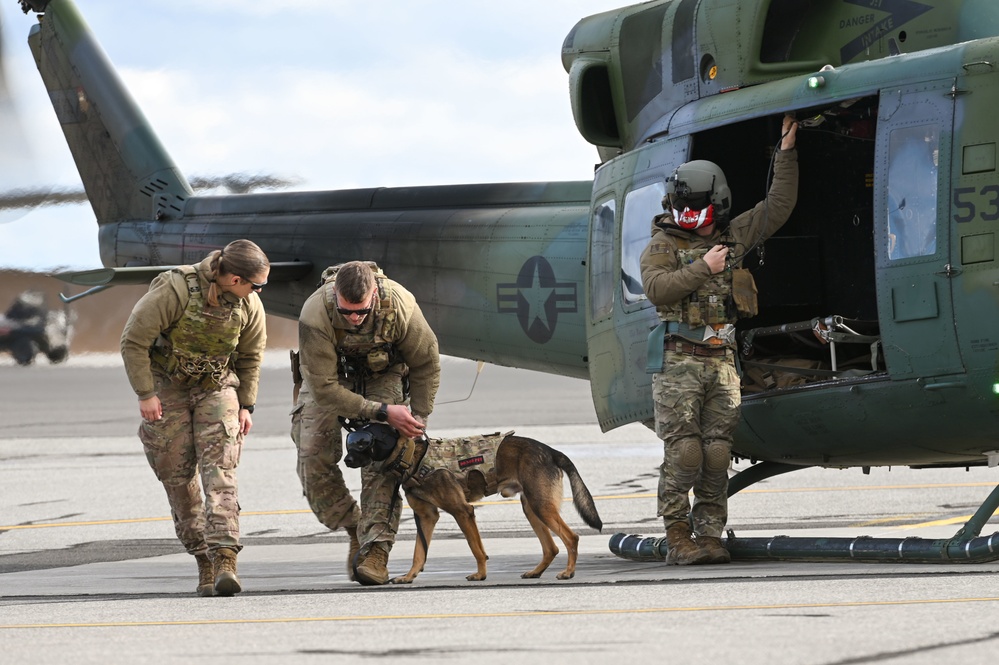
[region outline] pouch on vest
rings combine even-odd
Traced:
[[[648,337],[647,346],[647,363],[646,372],[650,374],[661,372],[664,361],[664,352],[665,336],[668,324],[662,321],[659,325],[652,329]]]
[[[752,273],[748,269],[742,268],[732,270],[732,285],[733,295],[738,313],[741,317],[746,318],[758,315],[758,300],[757,296],[758,292]]]
[[[690,296],[687,302],[686,322],[692,327],[701,327],[706,324],[704,318],[702,315],[701,304],[695,291],[695,293]]]
[[[368,352],[367,357],[367,363],[368,367],[371,371],[376,373],[381,372],[388,368],[390,363],[390,354],[383,348],[376,348]]]

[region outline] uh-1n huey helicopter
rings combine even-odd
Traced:
[[[971,466],[999,464],[999,267],[996,263],[999,199],[994,111],[999,103],[999,3],[980,0],[654,0],[581,19],[561,47],[576,126],[601,159],[592,180],[206,196],[196,196],[143,117],[70,0],[20,0],[23,9],[41,15],[28,40],[97,217],[103,269],[62,274],[67,281],[97,288],[146,281],[171,266],[199,261],[207,251],[244,236],[257,242],[273,261],[269,287],[262,295],[269,312],[295,318],[326,266],[357,258],[372,260],[413,291],[440,340],[442,353],[587,379],[602,429],[652,419],[651,376],[646,370],[647,336],[659,320],[642,292],[638,261],[672,172],[683,162],[704,158],[722,167],[732,193],[734,215],[763,199],[782,116],[793,112],[799,120],[800,197],[791,218],[781,231],[744,259],[759,284],[760,314],[738,324],[739,356],[746,384],[734,455],[756,462],[731,479],[730,494],[772,475],[806,467]],[[988,560],[999,558],[999,535],[978,536],[999,504],[998,487],[957,535],[948,540],[737,538],[730,533],[727,545],[735,558],[844,558],[890,560]],[[658,558],[658,541],[620,534],[611,539],[611,551],[632,558]]]

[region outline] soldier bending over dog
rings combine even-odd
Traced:
[[[299,345],[297,387],[301,385],[292,414],[292,436],[298,449],[298,471],[306,498],[318,519],[330,529],[345,528],[351,540],[348,564],[349,576],[364,585],[378,585],[388,583],[387,558],[395,539],[401,513],[398,478],[376,463],[363,468],[360,511],[348,490],[338,466],[343,448],[339,417],[388,423],[405,437],[415,438],[423,433],[440,383],[440,364],[437,340],[410,291],[386,277],[374,263],[354,261],[326,269],[321,287],[305,302],[299,320]]]

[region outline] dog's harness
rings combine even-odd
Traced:
[[[418,483],[410,482],[415,472],[425,457],[431,443],[424,436],[417,439],[400,437],[395,448],[383,464],[383,469],[396,477],[400,486],[411,486]]]
[[[450,471],[462,486],[468,487],[468,476],[473,473],[479,473],[485,482],[486,496],[496,493],[497,480],[496,473],[496,451],[505,438],[513,434],[512,430],[505,433],[486,434],[447,439],[430,439],[419,447],[425,447],[421,459],[416,459],[417,451],[410,457],[413,461],[408,477],[404,472],[401,476],[403,484],[418,485],[431,474],[437,471]],[[405,457],[405,453],[399,457]]]

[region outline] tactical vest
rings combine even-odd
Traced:
[[[417,484],[434,472],[442,469],[450,471],[459,481],[463,487],[468,488],[468,476],[472,473],[481,474],[485,487],[485,497],[496,493],[498,480],[496,466],[496,454],[499,446],[505,438],[514,433],[510,432],[459,438],[431,439],[428,451],[411,477]]]
[[[758,310],[756,286],[751,273],[747,269],[735,268],[711,275],[696,291],[677,303],[656,307],[661,321],[682,323],[692,329],[735,323],[739,317],[755,316]],[[688,239],[672,236],[677,246],[676,255],[679,269],[703,258],[710,248],[692,248]]]
[[[355,332],[334,327],[340,370],[346,378],[351,380],[380,374],[402,361],[395,344],[399,338],[398,314],[394,306],[390,285],[385,275],[375,263],[367,262],[375,273],[378,306],[371,311],[372,322],[370,326],[364,325],[365,331]],[[326,269],[323,274],[323,293],[324,303],[331,321],[335,320],[337,301],[335,280],[340,264]]]
[[[184,313],[171,329],[160,335],[150,352],[151,361],[168,375],[174,382],[190,386],[200,385],[205,388],[216,388],[220,386],[235,352],[242,326],[242,301],[232,304],[225,302],[215,306],[208,303],[201,287],[196,266],[181,266],[173,269],[184,275],[189,297]]]

